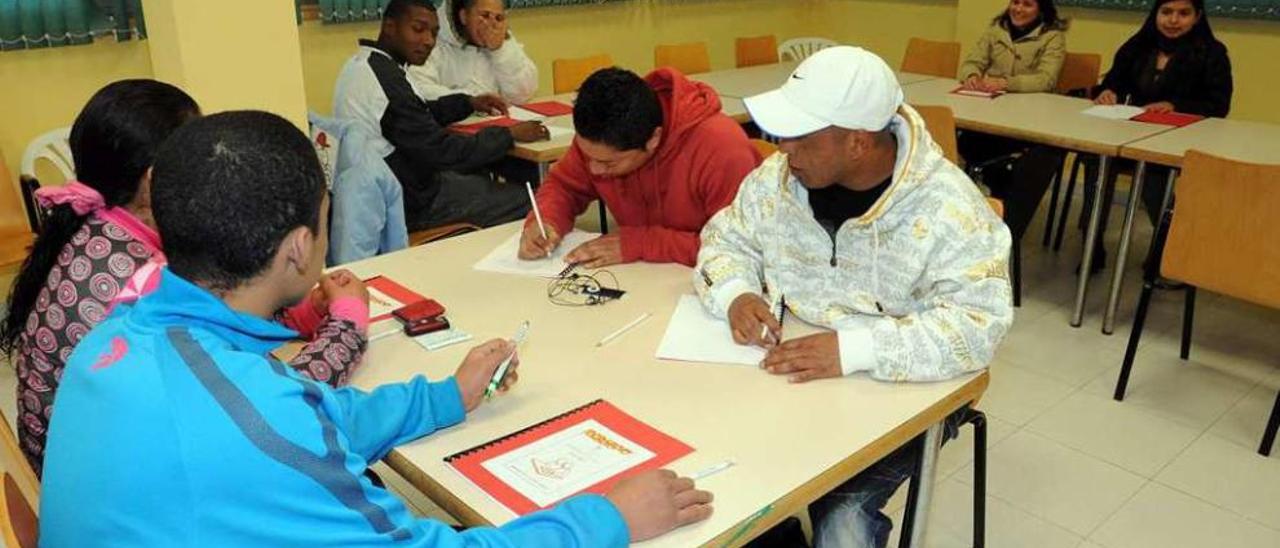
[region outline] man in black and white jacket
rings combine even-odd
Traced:
[[[446,127],[475,113],[506,114],[507,103],[498,96],[454,94],[427,102],[406,76],[405,65],[421,66],[432,52],[440,24],[431,0],[393,0],[386,6],[378,41],[361,40],[359,50],[344,66],[335,85],[334,116],[359,121],[371,134],[379,136],[378,150],[404,189],[406,225],[412,231],[458,222],[490,226],[524,218],[529,206],[524,189],[517,185],[496,183],[485,168],[503,159],[515,142],[531,142],[549,138],[548,128],[537,122],[524,122],[508,128],[490,127],[470,136],[450,131]]]

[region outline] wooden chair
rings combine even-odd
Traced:
[[[667,67],[672,67],[687,75],[710,72],[710,59],[706,42],[688,43],[656,46],[654,52],[654,68]]]
[[[15,180],[4,161],[2,153],[0,156],[0,267],[5,267],[22,262],[29,253],[34,238],[28,213],[15,189]]]
[[[614,65],[612,57],[606,53],[581,58],[565,59],[557,59],[552,62],[553,82],[553,89],[555,94],[567,93],[577,91],[585,79],[598,70],[610,67]]]
[[[18,488],[13,476],[6,472],[3,476],[3,483],[0,483],[0,490],[3,494],[4,503],[0,508],[5,546],[17,548],[37,548],[39,527],[37,515],[30,504]]]
[[[761,139],[751,139],[750,142],[756,149],[762,158],[767,158],[778,151],[778,147],[774,144]]]
[[[1093,89],[1098,83],[1100,77],[1101,55],[1095,54],[1067,53],[1054,91],[1059,94],[1091,98]],[[1042,246],[1050,246],[1064,172],[1070,174],[1066,195],[1062,197],[1062,209],[1056,247],[1060,248],[1063,234],[1073,195],[1082,167],[1078,153],[1074,158],[1069,171],[1060,170],[1052,185]]]
[[[735,53],[736,67],[740,68],[754,66],[779,63],[779,57],[776,37],[772,35],[754,37],[740,37],[735,40]]]
[[[1280,221],[1274,213],[1280,209],[1280,165],[1261,165],[1235,161],[1191,150],[1184,157],[1176,202],[1171,209],[1163,212],[1158,230],[1169,230],[1160,264],[1147,269],[1128,345],[1114,393],[1116,401],[1123,401],[1158,275],[1186,283],[1180,358],[1188,360],[1192,333],[1196,292],[1203,289],[1259,305],[1280,309]],[[1280,424],[1280,398],[1278,394],[1258,451],[1261,455],[1269,456]]]
[[[468,233],[481,230],[481,227],[468,223],[453,223],[450,224],[414,232],[409,235],[409,246],[414,247]]]
[[[911,38],[908,45],[901,67],[900,71],[954,79],[956,78],[960,59],[961,46],[959,42],[944,42],[932,41],[919,38]]]
[[[29,463],[21,450],[14,432],[9,426],[9,422],[2,412],[0,412],[0,447],[3,447],[3,469],[13,475],[22,492],[34,505],[38,504],[40,492],[40,483]]]
[[[945,106],[923,105],[911,105],[924,121],[932,137],[942,150],[944,157],[956,165],[960,165],[960,160],[958,152],[956,124],[954,115],[950,108]]]
[[[778,47],[778,56],[780,60],[803,61],[813,54],[820,50],[839,45],[839,43],[829,39],[817,37],[801,37],[787,40]]]

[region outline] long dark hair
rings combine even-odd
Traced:
[[[141,179],[152,164],[156,150],[168,135],[185,122],[199,115],[199,109],[195,101],[183,91],[171,85],[152,80],[139,79],[114,82],[99,90],[89,101],[74,122],[69,141],[78,181],[100,192],[107,207],[127,205],[135,198]],[[83,226],[88,216],[79,216],[69,205],[59,205],[51,208],[31,251],[16,277],[9,297],[7,314],[0,323],[0,352],[12,356],[39,294],[59,254]]]
[[[1059,16],[1054,0],[1035,0],[1039,10],[1039,24],[1043,25],[1043,30],[1058,30],[1063,31],[1067,30],[1070,24],[1070,19]],[[1009,30],[1013,30],[1013,25],[1008,13],[1008,6],[992,19],[992,23],[1003,27]]]
[[[1146,48],[1155,48],[1163,44],[1170,45],[1170,41],[1158,30],[1156,19],[1161,6],[1177,0],[1155,0],[1144,23],[1138,32],[1126,42]],[[1205,8],[1205,0],[1189,0],[1199,17],[1192,29],[1174,42],[1181,44],[1213,43],[1217,40],[1211,28]]]

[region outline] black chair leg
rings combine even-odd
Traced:
[[[1280,392],[1278,392],[1277,397],[1266,428],[1259,450],[1259,454],[1269,457],[1277,434],[1277,430],[1280,429]]]
[[[1144,326],[1146,317],[1154,289],[1154,282],[1148,278],[1144,283],[1124,359],[1113,397],[1117,401],[1123,401],[1128,382]]]
[[[908,492],[907,499],[900,528],[899,548],[910,548],[910,539],[912,535],[914,524],[914,514],[912,510],[916,505],[919,498],[920,478],[922,473],[924,446],[926,435],[921,435],[911,442],[918,445],[920,458],[916,459],[911,477],[908,480]]]
[[[1181,342],[1180,357],[1183,361],[1189,359],[1189,354],[1191,343],[1194,317],[1196,294],[1196,288],[1189,285],[1186,289]]]
[[[1053,248],[1055,252],[1060,250],[1063,242],[1066,226],[1068,222],[1072,202],[1077,181],[1083,166],[1079,154],[1077,154],[1073,161],[1068,184],[1063,197],[1063,201],[1062,210],[1059,215],[1058,222]]]
[[[608,225],[607,210],[603,199],[598,200],[600,229],[602,234],[608,234]]]
[[[1059,165],[1057,170],[1052,179],[1046,223],[1042,240],[1042,247],[1048,248],[1051,243],[1056,211],[1058,206],[1058,200],[1061,189],[1061,179],[1064,173],[1063,165]]]
[[[1012,243],[1011,258],[1011,280],[1013,295],[1013,303],[1015,307],[1020,307],[1022,290],[1021,279],[1021,244],[1020,240],[1016,240]]]
[[[973,540],[973,548],[983,548],[985,544],[985,506],[987,462],[986,456],[987,448],[987,421],[984,413],[971,409],[967,418],[969,423],[973,425],[975,430],[974,463]]]

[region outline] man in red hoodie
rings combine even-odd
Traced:
[[[588,268],[639,261],[695,264],[700,245],[699,232],[711,217],[733,201],[742,181],[762,160],[739,125],[723,114],[717,92],[703,83],[691,81],[673,68],[659,68],[643,79],[624,69],[610,68],[593,73],[582,85],[573,109],[576,137],[567,155],[555,164],[536,195],[547,233],[545,239],[532,215],[526,220],[518,256],[528,261],[551,254],[591,202],[602,197],[621,228],[573,249],[565,259]]]

